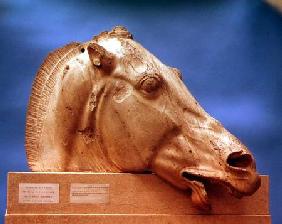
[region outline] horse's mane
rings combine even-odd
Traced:
[[[34,163],[38,161],[39,158],[38,141],[42,131],[44,119],[46,115],[51,94],[53,91],[55,86],[57,73],[62,70],[65,63],[67,61],[71,58],[79,53],[79,47],[80,43],[73,42],[48,54],[46,58],[38,71],[35,79],[32,86],[32,92],[29,100],[29,104],[27,112],[26,125],[26,135],[25,144],[27,156],[28,164],[31,168],[35,165]]]

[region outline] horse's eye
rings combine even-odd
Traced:
[[[162,82],[162,80],[160,76],[158,75],[146,75],[140,80],[139,84],[139,88],[144,91],[148,93],[151,93],[155,91],[161,86]]]

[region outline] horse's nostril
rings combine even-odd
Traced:
[[[234,152],[230,154],[227,159],[227,162],[229,166],[240,168],[245,168],[250,167],[253,163],[253,159],[251,155],[249,154],[243,154],[240,152]]]

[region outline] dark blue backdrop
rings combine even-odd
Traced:
[[[0,171],[0,214],[4,215],[6,203],[6,172],[11,171],[27,171],[24,146],[25,113],[32,82],[37,69],[48,52],[71,41],[85,41],[102,31],[107,30],[118,24],[124,25],[134,34],[135,38],[164,62],[182,70],[185,83],[207,111],[222,122],[226,127],[243,141],[254,153],[260,173],[271,175],[271,209],[274,224],[282,219],[281,191],[282,187],[281,169],[282,123],[282,17],[274,10],[263,2],[256,0],[221,1],[217,0],[173,1],[116,1],[112,0],[96,1],[21,1],[1,0],[0,5],[0,96]]]

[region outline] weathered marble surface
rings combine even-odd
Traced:
[[[26,134],[26,146],[28,163],[32,171],[81,171],[104,172],[129,172],[140,173],[149,171],[153,172],[178,188],[192,190],[192,200],[195,206],[204,209],[210,208],[205,186],[207,182],[212,182],[220,183],[227,187],[232,194],[239,198],[243,196],[252,194],[260,187],[260,178],[256,171],[256,167],[254,158],[247,148],[234,136],[230,133],[216,120],[207,114],[187,89],[181,79],[181,72],[177,69],[165,65],[139,44],[132,39],[132,35],[123,27],[116,27],[111,31],[102,33],[85,43],[72,43],[49,54],[39,70],[34,82],[27,115]]]

